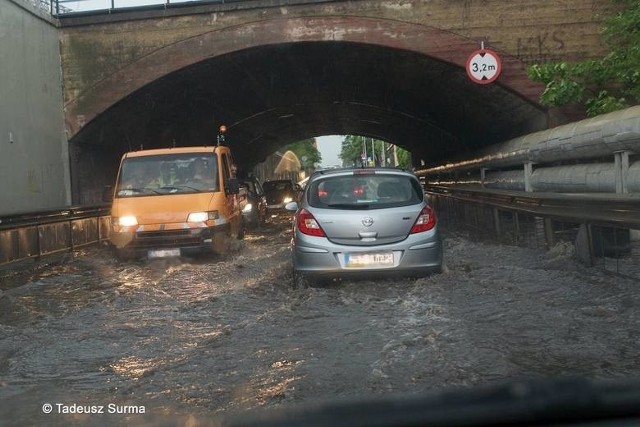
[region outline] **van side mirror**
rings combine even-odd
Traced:
[[[108,203],[112,202],[113,198],[113,193],[112,186],[110,185],[105,185],[103,189],[102,197],[102,201],[106,203]]]
[[[228,194],[238,194],[239,192],[239,183],[237,179],[232,177],[230,178],[229,178],[225,186],[225,192]]]

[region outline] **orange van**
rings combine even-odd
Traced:
[[[242,211],[242,195],[232,169],[233,165],[230,147],[219,145],[207,147],[185,147],[145,150],[125,153],[122,158],[112,199],[110,241],[119,258],[147,257],[152,258],[199,254],[203,252],[224,253],[229,237],[243,239],[245,229]]]

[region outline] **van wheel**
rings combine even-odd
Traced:
[[[218,255],[222,255],[226,252],[227,246],[227,240],[228,240],[226,232],[218,232],[213,235],[212,240],[212,250],[214,254]]]

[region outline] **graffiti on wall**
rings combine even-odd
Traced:
[[[543,63],[559,61],[564,57],[565,41],[564,43],[565,32],[561,30],[541,33],[530,37],[519,37],[517,40],[517,48],[516,55],[520,60],[526,64]]]

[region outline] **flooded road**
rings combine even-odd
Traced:
[[[235,243],[226,257],[128,262],[115,261],[106,247],[85,249],[74,261],[27,274],[3,278],[0,311],[0,425],[110,425],[141,420],[134,414],[144,412],[148,420],[168,419],[180,421],[176,425],[198,425],[193,419],[209,419],[252,409],[279,407],[322,400],[419,392],[489,384],[517,378],[575,376],[600,379],[640,377],[640,284],[577,265],[569,248],[561,245],[548,252],[476,242],[462,234],[445,232],[445,273],[417,280],[347,281],[321,287],[294,289],[291,284],[288,220],[281,219]],[[104,414],[78,414],[100,410]]]

